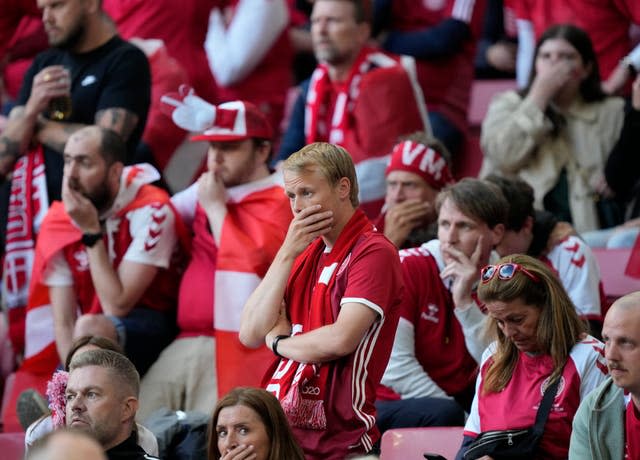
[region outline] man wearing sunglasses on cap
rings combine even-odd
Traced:
[[[405,288],[400,312],[401,316],[391,356],[378,393],[378,423],[381,430],[404,426],[460,425],[464,423],[464,409],[468,410],[473,396],[477,367],[488,341],[484,335],[485,316],[480,309],[475,294],[481,268],[490,262],[493,248],[502,240],[508,204],[498,187],[485,181],[468,178],[442,189],[436,201],[438,213],[438,238],[415,248],[400,251]]]

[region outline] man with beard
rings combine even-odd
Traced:
[[[281,173],[272,173],[268,168],[273,132],[266,116],[254,105],[245,101],[230,101],[211,108],[216,111],[213,123],[193,140],[208,141],[207,169],[196,183],[172,197],[172,203],[192,232],[191,258],[180,283],[177,312],[179,335],[161,354],[142,380],[139,417],[142,421],[161,406],[173,410],[212,412],[218,395],[224,395],[236,386],[258,386],[271,360],[271,352],[265,347],[255,350],[244,347],[238,340],[239,319],[245,302],[264,276],[284,239],[291,217],[289,201],[284,192]]]
[[[415,63],[413,58],[388,54],[368,46],[371,31],[370,20],[370,2],[365,0],[316,0],[313,5],[311,20],[311,35],[314,52],[319,64],[310,79],[301,85],[301,93],[296,102],[279,153],[279,159],[283,160],[306,144],[314,142],[329,142],[345,148],[350,154],[355,164],[360,190],[360,201],[363,209],[372,219],[378,215],[384,200],[384,172],[387,155],[400,136],[421,130],[430,131],[424,99],[415,75]]]
[[[152,460],[156,458],[148,455],[137,443],[137,434],[135,426],[135,418],[138,405],[139,383],[139,375],[132,363],[121,354],[108,350],[91,350],[75,355],[71,362],[68,381],[65,392],[66,408],[65,420],[67,427],[90,434],[99,442],[109,460]]]
[[[132,155],[145,125],[150,98],[150,78],[148,62],[142,51],[120,38],[111,20],[102,10],[100,0],[37,0],[51,48],[38,55],[25,76],[16,107],[10,112],[8,124],[0,136],[0,177],[12,177],[0,187],[0,251],[5,253],[3,269],[3,297],[8,306],[12,340],[16,352],[21,353],[24,345],[24,310],[32,265],[34,241],[43,217],[51,201],[60,200],[62,185],[62,150],[70,135],[84,126],[93,124],[114,130],[127,142],[127,152]],[[70,115],[52,108],[64,100],[71,109]]]
[[[74,336],[99,335],[117,340],[142,374],[172,338],[173,326],[171,311],[175,304],[179,279],[175,271],[177,259],[173,257],[181,221],[177,219],[166,192],[149,184],[159,178],[159,173],[149,165],[142,164],[124,168],[125,145],[119,135],[107,129],[90,125],[72,134],[64,150],[64,169],[62,201],[53,203],[43,222],[37,245],[27,316],[28,332],[33,318],[38,318],[40,331],[26,336],[27,349],[40,351],[32,358],[46,363],[52,371],[58,361],[54,350],[64,362]]]

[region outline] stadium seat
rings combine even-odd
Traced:
[[[21,392],[29,388],[33,388],[44,396],[47,384],[50,376],[41,376],[18,370],[7,378],[5,391],[4,392],[2,409],[0,413],[0,419],[2,423],[2,431],[7,432],[22,432],[23,430],[18,419],[16,408],[16,402]]]
[[[598,262],[605,295],[609,299],[613,300],[634,291],[640,291],[640,279],[631,277],[625,274],[625,271],[629,257],[631,253],[631,249],[602,249],[596,248],[592,250]]]
[[[425,453],[438,454],[448,460],[454,459],[460,447],[462,440],[463,427],[436,427],[402,428],[388,430],[382,435],[380,460],[413,460],[424,459],[423,454]]]
[[[488,107],[491,100],[495,94],[516,88],[516,84],[515,80],[475,80],[472,85],[469,106],[467,115],[468,127],[464,144],[461,154],[454,159],[454,174],[456,178],[471,177],[476,177],[480,169],[483,155],[480,146],[480,135],[481,125],[487,112]]]
[[[15,432],[11,433],[0,433],[0,449],[2,460],[22,460],[24,453],[24,438],[25,434],[22,432]]]

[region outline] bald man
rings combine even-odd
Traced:
[[[611,377],[598,387],[582,402],[574,419],[570,447],[569,458],[577,460],[594,459],[640,459],[640,292],[634,292],[617,300],[608,311],[605,318],[602,333],[605,344],[605,353]]]
[[[100,444],[92,437],[88,434],[77,430],[63,429],[54,431],[42,438],[29,450],[25,460],[108,460]]]

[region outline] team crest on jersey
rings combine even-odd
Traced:
[[[445,0],[423,0],[422,2],[423,6],[427,9],[436,11],[444,8]]]
[[[437,315],[439,311],[439,307],[437,305],[433,304],[428,304],[427,309],[429,311],[423,311],[421,314],[421,319],[427,320],[437,324],[438,322],[439,324],[439,319]]]
[[[562,393],[566,384],[564,376],[561,376],[556,393],[554,397],[554,402],[552,406],[552,411],[557,412],[564,412],[564,409],[557,401],[558,398]],[[542,397],[545,391],[549,384],[549,376],[540,384],[540,393]]]
[[[85,250],[78,250],[73,254],[73,258],[76,263],[76,268],[75,266],[76,271],[81,272],[89,270],[89,266],[88,255]]]

